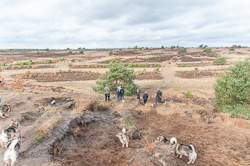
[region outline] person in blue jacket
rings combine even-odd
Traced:
[[[143,96],[144,104],[145,105],[146,104],[148,97],[148,95],[146,91],[145,92]]]
[[[137,99],[141,100],[140,99],[140,92],[138,88],[137,90]]]

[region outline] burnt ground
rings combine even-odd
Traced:
[[[175,74],[175,76],[183,78],[191,79],[193,78],[197,78],[212,77],[216,77],[218,75],[218,71],[214,72],[216,71],[204,71],[200,70],[202,71],[177,71]]]

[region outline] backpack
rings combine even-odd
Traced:
[[[118,89],[117,87],[116,92],[119,92],[119,88]]]
[[[124,94],[124,89],[120,89],[120,94]]]

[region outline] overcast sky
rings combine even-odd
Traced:
[[[196,47],[202,44],[210,46],[230,46],[234,44],[248,46],[250,46],[250,0],[38,0],[0,0],[0,49],[9,48],[41,48],[60,49],[84,47],[89,48],[115,48],[132,47],[136,46],[141,47],[155,47],[177,45],[188,47]]]

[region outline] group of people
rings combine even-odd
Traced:
[[[122,100],[124,103],[124,90],[122,86],[123,85],[118,85],[117,90],[116,88],[117,95],[117,99],[118,101]],[[156,92],[156,96],[155,103],[153,104],[162,103],[162,93],[160,89],[158,88]],[[106,84],[104,88],[105,97],[105,101],[107,102],[110,101],[110,89],[108,88],[108,84]],[[144,105],[145,105],[148,99],[148,95],[146,91],[145,92],[143,95]],[[138,88],[137,91],[137,99],[140,100],[140,92]]]

